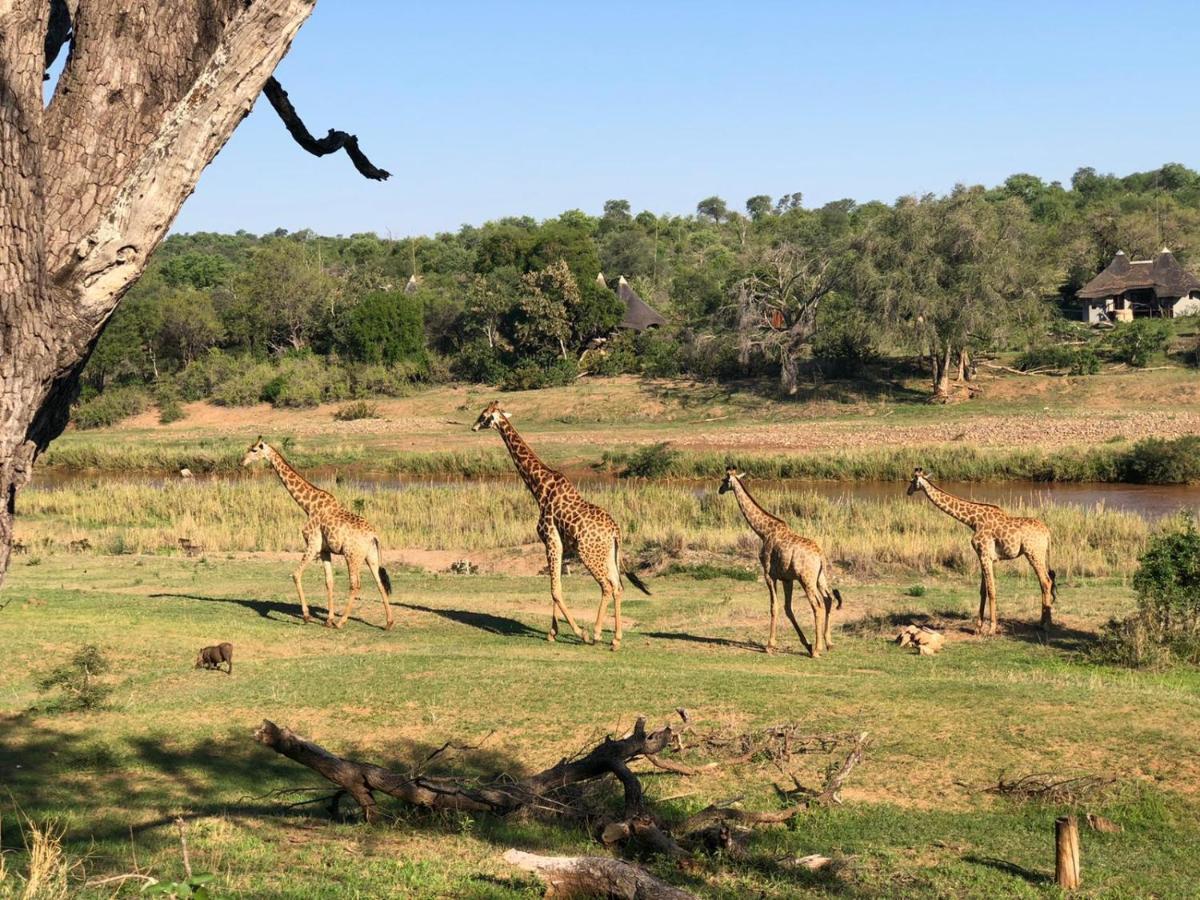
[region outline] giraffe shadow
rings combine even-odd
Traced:
[[[765,654],[766,650],[765,644],[751,641],[742,641],[733,639],[691,634],[683,632],[648,632],[643,635],[653,639],[679,641],[722,647]],[[778,655],[794,654],[808,656],[805,652],[794,650],[780,645],[774,652]]]
[[[1038,886],[1050,884],[1053,880],[1051,876],[1024,867],[1006,860],[992,857],[984,857],[970,854],[962,857],[964,862],[989,868],[1017,877],[1032,885]]]
[[[1059,623],[1052,624],[1048,630],[1043,629],[1038,621],[1000,618],[999,623],[1002,635],[1015,640],[1065,651],[1078,652],[1086,650],[1098,640],[1097,633],[1076,628],[1066,627]]]
[[[183,599],[215,603],[235,604],[254,611],[261,617],[271,621],[294,625],[305,625],[298,602],[288,602],[247,598],[223,597],[167,592],[151,593],[149,597],[156,599]],[[310,603],[310,615],[315,622],[323,624],[328,615],[328,608]],[[347,621],[374,627],[383,628],[353,614]],[[393,602],[393,606],[400,605]]]
[[[437,608],[407,603],[398,603],[394,605],[411,610],[429,613],[459,624],[466,625],[488,633],[510,637],[530,638],[545,641],[546,633],[531,627],[515,619],[477,611]],[[559,640],[563,639],[564,633],[560,631]],[[565,636],[571,636],[568,628]]]

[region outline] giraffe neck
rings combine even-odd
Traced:
[[[768,513],[757,503],[737,477],[730,478],[741,512],[749,525],[760,537],[765,537],[783,524],[781,520]]]
[[[957,520],[973,528],[979,524],[987,513],[995,511],[989,506],[972,502],[955,496],[926,481],[925,494],[936,507]]]
[[[311,514],[316,505],[316,501],[327,493],[317,488],[301,476],[288,462],[276,448],[270,447],[270,453],[268,459],[282,483],[292,497],[305,512]]]
[[[540,505],[548,482],[547,476],[553,472],[543,463],[505,417],[497,417],[496,426],[522,479]]]

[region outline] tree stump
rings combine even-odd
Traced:
[[[1055,876],[1057,885],[1065,890],[1076,890],[1080,885],[1080,851],[1078,825],[1074,815],[1057,818],[1055,824],[1056,856],[1056,865]]]

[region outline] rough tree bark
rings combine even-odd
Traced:
[[[137,278],[203,171],[245,116],[312,9],[313,0],[0,0],[0,585],[8,568],[17,493],[30,479],[35,458],[64,429],[80,371],[120,299]],[[68,39],[70,54],[49,106],[43,106],[44,70]],[[329,152],[349,135],[333,132],[311,152]]]

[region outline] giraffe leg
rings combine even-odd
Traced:
[[[617,544],[614,539],[610,544],[602,567],[598,565],[599,573],[593,572],[601,586],[602,596],[593,636],[595,643],[600,641],[605,616],[609,600],[613,601],[614,615],[614,636],[611,648],[614,652],[620,648],[622,637],[621,611],[620,607],[622,596],[619,568],[617,560]],[[590,571],[593,566],[588,565]]]
[[[311,617],[302,586],[302,575],[305,570],[317,556],[322,547],[323,537],[319,529],[305,527],[304,534],[306,542],[306,549],[299,565],[292,575],[301,606],[303,620],[306,624],[311,621]]]
[[[823,600],[825,614],[824,623],[824,644],[827,651],[832,649],[832,645],[830,633],[830,623],[834,602],[834,597],[823,569],[818,577],[818,590]]]
[[[539,532],[545,544],[551,581],[552,607],[552,623],[546,640],[553,642],[558,635],[558,620],[560,611],[575,635],[586,642],[586,637],[577,625],[563,601],[561,580],[562,572],[563,546],[561,536],[553,525],[545,524],[544,521],[539,523]]]
[[[791,580],[787,579],[783,579],[785,613],[792,624],[801,642],[805,649],[811,657],[815,657],[819,656],[819,652],[814,647],[806,638],[793,612],[792,603],[793,584]]]
[[[769,635],[765,650],[769,654],[773,654],[777,647],[777,613],[778,609],[777,586],[769,571],[764,570],[769,595],[770,615]]]
[[[380,593],[384,607],[386,620],[385,630],[391,630],[394,626],[394,621],[388,595],[381,578],[381,567],[377,565],[372,565],[369,569],[375,581]]]
[[[334,577],[331,554],[327,552],[322,552],[321,556],[325,577],[327,600],[327,616],[326,625],[331,625],[335,616],[334,583]]]
[[[350,581],[350,592],[342,614],[339,620],[335,623],[335,627],[340,629],[345,625],[353,606],[359,595],[361,587],[361,570],[362,560],[357,557],[348,556],[346,558]]]
[[[1040,625],[1043,629],[1049,629],[1052,624],[1053,590],[1053,581],[1043,556],[1026,551],[1025,555],[1034,571],[1040,585],[1042,606]]]
[[[993,560],[988,557],[983,560],[984,583],[986,590],[986,597],[990,620],[986,633],[993,636],[997,630],[997,619],[995,597],[996,593]]]
[[[373,538],[368,547],[366,559],[367,565],[380,593],[384,607],[386,624],[384,630],[391,630],[394,626],[394,620],[389,601],[390,578],[386,587],[384,580],[386,573],[382,565],[377,538]]]
[[[977,618],[977,634],[982,634],[984,622],[987,611],[987,580],[983,570],[983,562],[981,557],[980,562],[980,567],[979,608]]]
[[[825,634],[824,605],[814,586],[809,579],[801,579],[801,585],[810,604],[814,620],[814,656],[818,656],[827,649],[824,638]]]

